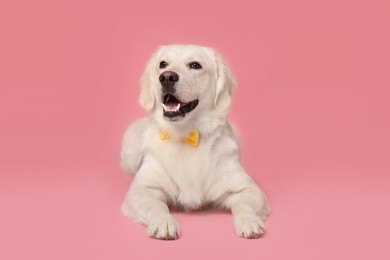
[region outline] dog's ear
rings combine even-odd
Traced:
[[[232,92],[235,87],[236,83],[230,69],[222,57],[222,56],[216,53],[215,56],[217,75],[216,86],[216,90],[214,102],[214,106],[217,111],[223,114],[227,113],[230,107],[231,102],[231,98]]]
[[[139,98],[139,102],[140,104],[144,109],[149,111],[152,110],[155,105],[156,100],[155,99],[154,91],[153,86],[153,81],[157,80],[156,76],[153,72],[156,70],[155,66],[158,66],[157,60],[159,55],[164,47],[165,46],[161,46],[152,56],[148,62],[142,77],[140,81],[141,88],[141,92]]]

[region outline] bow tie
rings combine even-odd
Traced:
[[[184,138],[184,141],[194,147],[197,147],[199,143],[199,131],[196,129],[192,131]],[[160,129],[159,133],[160,139],[161,140],[169,140],[171,137],[171,133],[164,131]]]

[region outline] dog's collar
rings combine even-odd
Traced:
[[[199,143],[199,132],[196,128],[195,130],[191,131],[183,140],[187,143],[194,147],[197,147]],[[171,138],[172,134],[169,132],[168,132],[161,129],[159,131],[160,140],[165,141],[163,140],[168,140]]]

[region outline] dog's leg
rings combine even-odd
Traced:
[[[235,231],[238,236],[246,238],[259,238],[265,231],[265,221],[270,212],[270,209],[265,195],[250,178],[245,172],[241,174],[234,173],[232,178],[229,179],[235,181],[226,186],[227,188],[223,197],[224,198],[221,202],[222,206],[231,210],[234,220]]]
[[[256,238],[261,236],[265,231],[265,226],[264,222],[266,218],[269,213],[269,209],[265,197],[259,192],[250,188],[248,188],[234,194],[232,194],[228,200],[230,200],[230,208],[234,219],[234,223],[235,229],[237,235],[246,238]]]
[[[180,234],[180,231],[178,223],[170,213],[167,204],[165,194],[161,189],[157,189],[147,186],[138,184],[136,180],[134,180],[133,184],[130,188],[126,196],[125,201],[122,206],[122,212],[129,217],[147,226],[147,234],[151,237],[164,240],[173,240],[179,238]]]

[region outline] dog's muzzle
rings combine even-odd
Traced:
[[[180,119],[185,117],[185,115],[193,110],[198,104],[199,100],[197,99],[189,102],[185,102],[180,100],[174,95],[176,92],[176,84],[179,80],[179,75],[172,71],[166,71],[160,74],[159,78],[160,84],[161,82],[163,97],[162,95],[163,116],[167,118],[172,121],[176,121]]]

